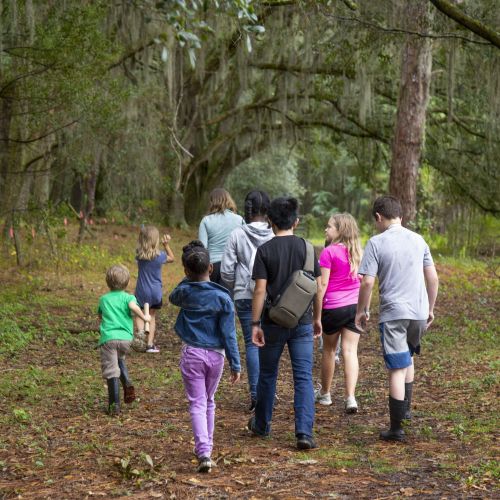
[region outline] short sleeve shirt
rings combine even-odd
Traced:
[[[162,267],[167,261],[167,257],[166,252],[161,251],[160,254],[151,260],[147,260],[137,259],[138,269],[138,277],[135,292],[138,302],[141,307],[146,303],[152,306],[160,304],[162,301]]]
[[[267,286],[268,300],[272,302],[277,295],[283,290],[293,272],[303,269],[306,257],[306,246],[304,240],[294,235],[287,235],[273,238],[259,247],[257,250],[254,263],[252,277],[254,279],[267,279]],[[312,322],[312,308],[311,306],[301,319],[299,324],[307,324]],[[320,276],[320,271],[318,263],[314,258],[314,277]],[[263,321],[266,323],[272,323],[268,316],[267,309],[265,307]]]
[[[133,337],[133,318],[129,306],[130,301],[137,304],[136,298],[132,295],[120,290],[121,291],[111,291],[99,298],[98,313],[101,317],[99,346],[111,340],[123,340],[132,341]]]
[[[320,267],[330,269],[330,275],[326,291],[323,300],[323,309],[334,309],[354,304],[357,304],[360,286],[360,281],[358,275],[352,276],[349,261],[349,253],[347,247],[342,244],[337,243],[328,246],[321,252],[319,262]]]
[[[419,235],[399,225],[395,225],[390,227],[382,233],[371,238],[367,243],[359,270],[359,274],[379,277],[380,313],[380,322],[402,319],[423,320],[428,319],[429,305],[423,268],[434,265],[430,250],[424,239]]]

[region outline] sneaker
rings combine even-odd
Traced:
[[[305,450],[314,449],[318,447],[314,439],[311,437],[301,434],[297,436],[297,449],[301,450]]]
[[[355,397],[351,396],[350,396],[346,398],[345,403],[345,412],[348,414],[353,414],[357,413],[358,409],[358,406]]]
[[[314,392],[315,398],[315,402],[316,402],[322,405],[331,405],[332,403],[331,395],[330,393],[322,394],[321,391],[321,386]]]
[[[197,472],[203,473],[207,473],[211,471],[212,466],[212,462],[210,458],[208,457],[201,457],[197,460],[199,461],[197,469]]]
[[[160,349],[155,345],[151,345],[153,346],[147,346],[146,351],[146,353],[159,353],[160,351]]]

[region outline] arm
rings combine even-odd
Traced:
[[[260,322],[263,310],[266,293],[267,281],[266,279],[255,279],[255,287],[252,302],[252,341],[256,346],[261,347],[265,345],[264,334],[260,325],[254,323]]]
[[[363,279],[361,283],[355,320],[356,327],[363,331],[366,326],[366,324],[369,319],[369,308],[371,297],[372,290],[375,282],[375,277],[368,275],[364,275]]]
[[[429,303],[429,315],[427,324],[427,328],[430,326],[434,319],[434,307],[438,292],[439,282],[438,277],[435,266],[433,265],[424,267],[424,275],[425,279]]]
[[[170,239],[171,241],[171,236],[168,234],[164,234],[161,240],[161,242],[164,248],[167,255],[167,258],[166,263],[171,263],[175,261],[175,257],[169,245]]]
[[[320,304],[322,304],[328,286],[331,270],[330,268],[322,267],[321,268],[321,278],[320,276],[321,290],[319,284],[318,287],[318,295],[320,295]]]
[[[314,337],[321,337],[322,333],[321,313],[324,294],[323,279],[323,275],[316,278],[318,289],[313,301],[313,319]],[[329,269],[328,272],[329,275]]]
[[[206,249],[208,245],[208,235],[205,222],[205,218],[203,218],[200,224],[199,228],[198,239],[202,242],[205,247]]]
[[[237,238],[233,237],[234,231],[230,236],[226,244],[222,258],[220,271],[223,281],[227,284],[230,289],[234,289],[235,279],[235,271],[237,263],[237,256],[236,239]]]
[[[235,318],[234,307],[232,302],[228,302],[227,310],[225,310],[220,314],[219,321],[219,331],[222,337],[222,340],[230,366],[232,374],[231,376],[233,383],[238,381],[241,370],[240,359],[236,335]]]
[[[151,321],[151,316],[148,314],[144,314],[142,310],[140,308],[134,301],[130,301],[128,304],[129,309],[136,315],[141,318],[144,322],[148,322]]]
[[[169,302],[174,305],[180,307],[181,307],[182,302],[183,298],[183,290],[179,283],[170,294],[169,297]],[[182,280],[185,281],[186,279]]]

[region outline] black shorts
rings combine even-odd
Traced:
[[[324,335],[330,335],[338,333],[343,327],[356,333],[362,333],[355,327],[355,318],[357,307],[358,306],[355,304],[332,309],[323,309],[321,320]]]
[[[160,302],[152,305],[151,303],[149,306],[150,311],[151,309],[158,310],[162,308],[162,300],[161,298]],[[138,304],[141,309],[144,309],[144,304],[142,304],[138,299]]]

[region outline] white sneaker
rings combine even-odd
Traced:
[[[330,393],[322,394],[321,391],[321,386],[316,390],[315,391],[315,402],[316,402],[322,405],[331,405],[332,403],[331,395]]]
[[[358,406],[355,397],[351,396],[345,400],[345,412],[349,414],[354,414],[358,412]]]

